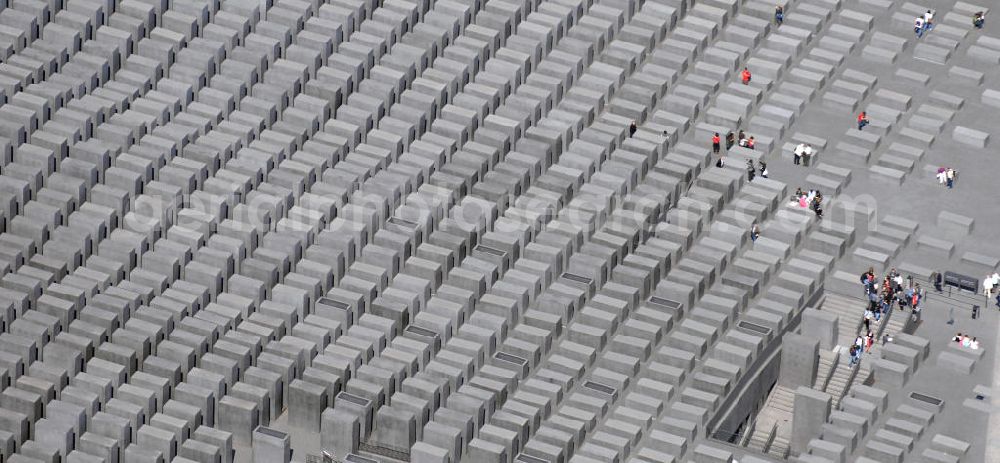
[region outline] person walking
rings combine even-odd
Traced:
[[[755,242],[757,238],[758,238],[760,234],[760,230],[759,226],[756,222],[751,226],[750,235],[752,242]]]
[[[870,122],[865,111],[863,111],[857,116],[858,130],[864,130],[862,129],[870,123]]]
[[[946,184],[948,189],[952,189],[957,175],[957,173],[954,169],[949,167],[946,172]]]
[[[923,16],[917,16],[914,22],[914,30],[917,38],[921,38],[925,29],[924,30],[925,22]]]
[[[764,161],[760,161],[759,164],[759,168],[760,176],[765,179],[768,178],[768,174],[767,165]]]
[[[735,135],[732,131],[728,132],[728,133],[726,137],[726,146],[727,152],[735,143]]]
[[[745,67],[741,73],[741,77],[742,83],[747,86],[750,82],[752,77],[750,71]]]
[[[629,130],[629,137],[631,138],[636,133],[637,129],[637,125],[635,121],[634,120],[630,123]]]
[[[985,14],[982,10],[973,14],[973,24],[975,28],[980,29],[984,28],[985,18]]]
[[[924,27],[925,31],[929,31],[933,29],[933,19],[934,15],[931,10],[927,10],[927,12],[923,14],[924,23]]]
[[[712,143],[713,153],[715,154],[719,154],[720,150],[721,140],[719,133],[715,132],[712,138]]]
[[[756,173],[756,169],[752,160],[748,160],[747,163],[747,170],[748,182],[752,182],[754,178]]]
[[[783,9],[782,5],[777,5],[775,9],[775,20],[777,25],[782,25],[784,16]]]

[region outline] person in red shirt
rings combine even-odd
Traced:
[[[720,151],[720,147],[721,141],[719,133],[714,133],[713,137],[712,138],[712,143],[713,153],[718,154]]]
[[[857,119],[858,125],[858,129],[861,130],[867,125],[871,122],[869,120],[867,117],[866,112],[862,111],[858,116]]]
[[[751,74],[749,70],[745,67],[741,73],[741,75],[742,83],[746,85],[747,83],[748,85],[751,80]]]
[[[753,136],[751,136],[746,142],[746,147],[752,150],[755,148],[755,140]]]

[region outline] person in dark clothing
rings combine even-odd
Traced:
[[[752,182],[754,178],[756,173],[756,169],[752,160],[748,160],[747,164],[747,168],[748,182]]]
[[[776,23],[780,26],[783,22],[784,15],[783,12],[783,7],[779,5],[777,5],[775,11],[775,19]]]
[[[735,134],[731,131],[727,133],[726,140],[726,149],[729,150],[735,143]]]
[[[973,25],[978,29],[982,29],[984,25],[985,19],[985,14],[983,11],[976,12],[973,17]]]
[[[759,163],[759,168],[760,176],[763,178],[768,178],[768,174],[767,165],[765,162],[761,161]]]
[[[629,128],[629,136],[631,137],[636,133],[637,129],[637,125],[635,121],[632,121]]]
[[[934,285],[936,292],[943,292],[942,285],[942,276],[940,272],[936,271],[932,273],[930,278]]]

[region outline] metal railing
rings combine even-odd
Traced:
[[[359,450],[365,451],[374,454],[406,462],[410,462],[410,454],[407,450],[361,442],[359,445]]]
[[[838,395],[837,400],[838,407],[842,400],[848,392],[860,369],[861,363],[862,362],[858,361],[852,366],[851,371],[845,383],[843,390],[840,391]]]
[[[739,440],[738,445],[742,447],[746,447],[749,443],[753,433],[756,429],[756,418],[750,422],[745,431]]]
[[[306,456],[306,463],[342,463],[342,461],[335,458],[331,455],[325,452],[322,454],[310,454]]]
[[[771,447],[777,435],[778,424],[774,423],[771,428],[769,432],[763,448],[762,453],[769,453]]]
[[[826,391],[837,369],[840,364],[840,352],[836,351],[832,361],[831,367],[827,373],[820,390],[824,392]]]

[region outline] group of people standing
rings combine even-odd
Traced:
[[[927,12],[922,15],[917,16],[914,22],[914,31],[918,38],[922,37],[925,32],[933,29],[933,14],[931,10],[927,10]]]
[[[957,171],[950,167],[942,167],[938,169],[936,176],[940,184],[946,185],[948,189],[952,189],[954,185],[955,180],[957,177]]]
[[[894,268],[879,282],[875,275],[874,268],[869,268],[860,278],[868,304],[864,312],[862,320],[864,335],[859,334],[850,349],[851,365],[859,362],[863,353],[870,352],[874,339],[872,322],[877,324],[881,319],[892,311],[894,303],[902,310],[909,306],[915,314],[920,311],[920,304],[925,294],[919,284],[914,284],[911,277],[905,280],[899,272]]]
[[[955,337],[953,337],[952,341],[958,343],[962,346],[974,350],[979,350],[979,343],[976,337],[970,337],[959,332]]]
[[[808,208],[814,212],[818,218],[822,218],[823,210],[823,194],[818,190],[809,190],[806,192],[799,188],[798,187],[792,199],[793,204],[803,208]]]
[[[760,176],[763,178],[768,178],[767,164],[762,160],[758,161],[756,165],[752,159],[748,159],[746,168],[749,183],[753,181],[759,169]]]
[[[899,272],[894,268],[882,279],[881,283],[877,283],[873,267],[861,275],[861,281],[864,287],[865,295],[869,302],[869,309],[873,311],[877,310],[884,314],[891,310],[893,303],[898,304],[899,310],[904,310],[911,306],[913,311],[919,311],[921,302],[925,296],[925,292],[918,283],[914,283],[911,277],[905,280]]]
[[[738,146],[753,150],[756,145],[756,139],[752,136],[747,137],[744,131],[740,130],[738,133]],[[712,137],[712,146],[714,154],[719,154],[721,151],[722,140],[719,133],[715,132]],[[727,133],[725,140],[727,150],[731,149],[733,145],[737,143],[736,135],[731,131]]]
[[[995,300],[998,307],[1000,307],[1000,273],[994,273],[986,277],[983,282],[984,294],[988,299],[995,296]]]
[[[863,336],[859,334],[855,341],[851,346],[849,350],[850,360],[849,365],[853,366],[861,361],[862,355],[867,352],[870,353],[871,349],[874,344],[874,337],[872,331],[867,331],[867,334]]]

